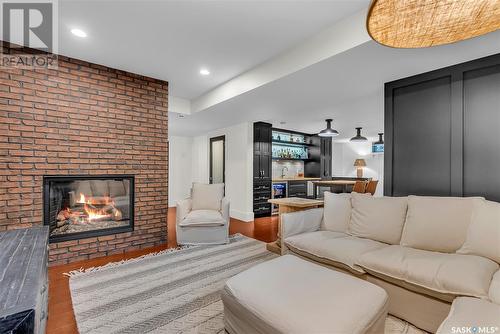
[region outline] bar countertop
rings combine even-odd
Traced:
[[[303,208],[320,206],[323,205],[324,201],[322,200],[310,199],[294,197],[289,197],[287,198],[282,198],[272,199],[268,200],[268,202],[273,204],[286,206],[289,207]]]
[[[316,181],[321,180],[321,178],[305,177],[286,177],[282,178],[274,178],[273,177],[272,182],[279,182],[296,181]]]

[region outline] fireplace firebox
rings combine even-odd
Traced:
[[[133,231],[134,221],[134,176],[130,175],[93,175],[89,176],[45,176],[43,180],[44,213],[44,224],[49,226],[50,232],[49,242],[56,242],[127,232]]]

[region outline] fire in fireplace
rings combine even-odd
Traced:
[[[44,223],[50,227],[50,241],[55,242],[124,232],[133,230],[134,177],[129,175],[112,175],[108,176],[44,176]]]

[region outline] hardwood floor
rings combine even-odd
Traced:
[[[49,307],[47,329],[47,334],[69,334],[78,333],[72,307],[69,285],[69,278],[64,273],[81,268],[87,268],[101,266],[108,263],[136,257],[169,248],[177,247],[175,235],[175,208],[169,208],[168,215],[168,240],[166,244],[152,248],[115,255],[53,267],[49,267]],[[247,223],[235,219],[231,219],[230,228],[230,234],[238,233],[266,242],[276,241],[278,228],[277,216],[271,217],[259,218],[252,222]]]

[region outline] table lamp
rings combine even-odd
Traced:
[[[357,176],[358,178],[362,178],[363,176],[363,167],[366,167],[366,161],[363,159],[356,159],[354,163],[354,167],[356,167],[357,171]]]

